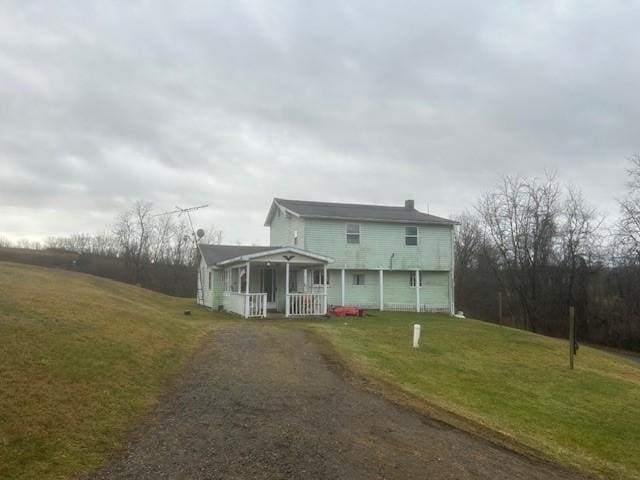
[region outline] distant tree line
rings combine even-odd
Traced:
[[[24,240],[13,243],[0,237],[0,260],[13,261],[72,269],[143,286],[160,292],[178,296],[195,297],[197,265],[199,258],[191,227],[184,216],[170,215],[154,215],[152,203],[139,201],[126,210],[118,214],[110,232],[96,235],[80,234],[47,238],[43,243]],[[202,241],[208,243],[222,243],[222,232],[212,227],[206,232]]]
[[[456,271],[456,306],[468,315],[549,335],[567,336],[569,306],[575,306],[578,340],[640,351],[640,156],[634,156],[628,171],[630,179],[623,199],[619,200],[620,216],[616,224],[605,226],[602,215],[586,201],[580,191],[569,185],[562,185],[554,175],[548,175],[542,180],[517,176],[503,176],[491,191],[482,195],[473,211],[467,211],[456,218],[460,222],[455,241]],[[502,300],[502,319],[498,318],[500,296]]]

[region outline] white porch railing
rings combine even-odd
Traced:
[[[237,314],[245,318],[253,318],[258,317],[265,318],[267,313],[267,293],[249,293],[225,292],[223,298],[223,305],[226,310]]]
[[[296,293],[294,294],[287,294],[286,299],[286,311],[289,316],[316,316],[325,315],[327,310],[326,298],[326,294],[304,293]]]
[[[245,295],[245,318],[256,317],[260,317],[265,318],[267,314],[267,293],[250,293]]]

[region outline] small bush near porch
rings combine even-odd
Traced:
[[[356,370],[399,387],[437,406],[465,417],[504,434],[560,463],[597,473],[608,478],[640,478],[640,364],[583,345],[578,351],[575,370],[568,370],[568,342],[469,319],[464,320],[435,315],[376,313],[376,317],[323,320],[309,325],[328,339],[348,364]],[[422,324],[422,346],[416,350],[410,348],[413,323]]]

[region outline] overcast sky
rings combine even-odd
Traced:
[[[0,236],[34,239],[80,232],[94,233],[108,229],[117,213],[137,199],[151,200],[158,211],[210,202],[211,207],[194,215],[198,226],[222,228],[225,242],[266,243],[269,237],[263,223],[272,197],[401,205],[406,198],[415,198],[417,208],[444,216],[470,208],[501,172],[541,176],[547,168],[582,189],[586,197],[603,212],[616,215],[615,198],[624,186],[626,158],[640,151],[640,3],[631,1],[433,2],[190,1],[42,1],[0,1]]]

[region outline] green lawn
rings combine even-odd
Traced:
[[[0,479],[60,479],[73,477],[98,467],[140,417],[158,398],[163,382],[180,367],[208,331],[233,319],[227,315],[211,313],[186,301],[124,284],[77,273],[0,262]],[[378,380],[389,396],[398,391],[408,392],[428,409],[431,404],[492,429],[559,462],[611,478],[640,479],[640,364],[583,346],[578,353],[575,371],[568,370],[567,342],[480,322],[430,315],[384,313],[369,318],[268,322],[283,328],[311,328],[325,337],[347,364],[355,370]],[[417,321],[423,326],[423,346],[416,350],[411,348],[412,325]],[[182,315],[185,308],[192,308],[192,316]]]
[[[124,432],[131,428],[142,413],[156,401],[164,380],[180,367],[212,326],[212,314],[192,305],[191,300],[173,298],[129,285],[78,273],[0,262],[0,479],[63,479],[89,470],[103,463],[106,454],[118,445]],[[185,308],[193,308],[191,316],[182,315]]]
[[[568,342],[472,320],[450,318],[444,316],[389,313],[376,313],[376,317],[337,319],[306,324],[328,339],[342,358],[357,371],[392,384],[435,405],[503,433],[561,463],[612,478],[640,478],[640,365],[588,347],[580,347],[574,371],[568,370]],[[410,348],[414,322],[422,325],[422,346],[418,349]]]

